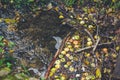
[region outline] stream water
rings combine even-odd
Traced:
[[[40,76],[44,76],[44,74],[57,49],[59,48],[61,41],[71,29],[70,27],[66,25],[62,26],[61,24],[61,20],[57,17],[59,16],[57,12],[53,11],[44,11],[39,14],[39,15],[35,17],[31,17],[31,15],[24,17],[25,22],[21,21],[18,23],[16,28],[18,29],[17,32],[10,31],[6,30],[8,29],[8,25],[4,22],[1,22],[0,25],[0,35],[6,36],[4,37],[7,39],[12,41],[17,45],[14,47],[15,53],[14,51],[13,56],[17,59],[20,64],[20,65],[17,66],[23,65],[29,68],[29,70],[33,72],[34,75]]]

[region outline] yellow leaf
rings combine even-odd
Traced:
[[[13,19],[9,19],[7,18],[3,20],[5,21],[5,22],[9,24],[11,23],[15,23],[17,21]]]
[[[0,18],[0,22],[4,21],[2,20],[4,19]]]
[[[113,10],[114,9],[110,8],[107,10],[107,14],[113,12]]]
[[[88,11],[87,7],[83,7],[82,9],[85,13],[86,12]]]
[[[4,45],[8,45],[9,41],[7,39],[3,39],[3,42],[6,44]]]
[[[97,68],[96,71],[96,78],[101,78],[101,73],[100,68]]]
[[[90,64],[88,60],[86,60],[83,62],[87,65],[89,65]]]
[[[57,7],[53,8],[56,10],[54,11],[59,11],[59,8]]]
[[[112,2],[116,2],[116,0],[112,0]]]
[[[9,50],[10,53],[13,53],[15,51],[13,50]]]
[[[49,3],[47,6],[48,10],[49,10],[53,8],[52,3]]]
[[[60,14],[59,19],[63,19],[64,17],[65,16],[61,15]]]
[[[94,2],[98,2],[98,0],[94,0]]]

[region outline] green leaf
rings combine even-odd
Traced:
[[[5,37],[1,36],[0,36],[0,41]]]
[[[3,53],[4,51],[1,47],[0,49],[0,53]]]
[[[4,61],[4,59],[1,59],[0,62],[0,66],[2,66]]]
[[[88,75],[87,77],[86,75],[86,80],[95,80],[95,76],[93,75]]]
[[[34,0],[28,0],[28,2],[34,2]]]
[[[0,42],[0,46],[3,47],[6,45],[2,42]]]
[[[8,47],[13,48],[11,47],[15,46],[15,43],[11,41],[8,43]]]
[[[73,6],[71,5],[75,4],[75,0],[64,0],[64,2],[66,5],[67,6]]]
[[[11,63],[7,62],[7,67],[11,67],[13,65]]]
[[[45,80],[45,78],[43,77],[41,78],[39,79],[41,80]]]
[[[96,71],[96,78],[101,78],[101,72],[100,68],[97,68]]]

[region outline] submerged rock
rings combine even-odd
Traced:
[[[62,42],[62,39],[59,37],[53,36],[53,37],[56,41],[56,43],[55,48],[58,49],[59,49],[60,46]]]

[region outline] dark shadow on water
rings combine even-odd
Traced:
[[[43,11],[39,13],[41,14],[37,15],[39,16],[33,17],[30,15],[26,17],[25,16],[26,22],[19,22],[18,25],[18,33],[21,37],[23,39],[27,38],[27,39],[31,40],[34,44],[36,46],[40,46],[41,44],[41,47],[46,48],[47,48],[51,51],[49,52],[55,53],[56,49],[55,48],[56,41],[51,37],[56,36],[58,36],[62,38],[64,38],[65,37],[67,33],[71,31],[71,28],[69,26],[65,25],[63,25],[65,26],[61,25],[61,20],[58,18],[59,16],[58,12],[54,11],[55,10],[52,10],[48,11]]]

